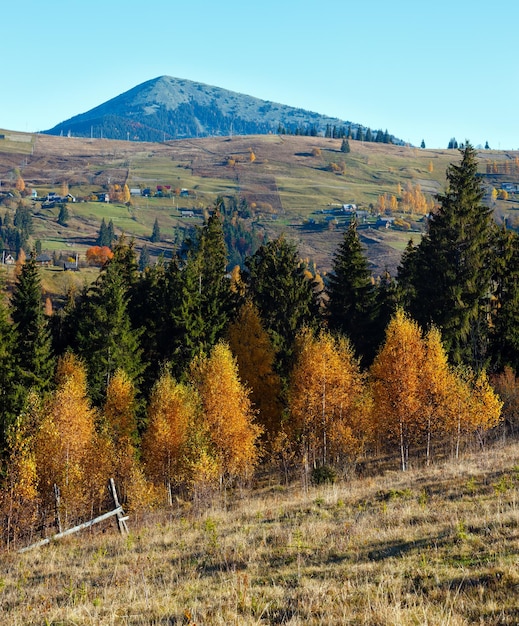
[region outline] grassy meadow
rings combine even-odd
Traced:
[[[381,195],[397,195],[409,185],[420,188],[429,200],[444,190],[446,167],[460,158],[458,150],[437,150],[350,141],[351,152],[341,153],[341,139],[281,135],[220,137],[152,143],[57,137],[3,131],[6,139],[0,140],[0,192],[14,185],[17,173],[21,174],[28,190],[35,190],[40,198],[66,183],[71,194],[79,198],[87,198],[94,192],[108,189],[110,184],[155,189],[157,185],[169,185],[172,190],[188,189],[189,197],[176,194],[170,198],[148,198],[133,196],[129,207],[120,203],[88,202],[68,203],[70,218],[66,227],[57,224],[58,208],[46,210],[36,201],[33,206],[34,240],[39,239],[44,250],[61,251],[71,248],[82,255],[94,243],[102,219],[113,220],[117,234],[123,233],[135,239],[137,251],[147,244],[153,257],[175,250],[185,228],[202,223],[202,217],[184,218],[181,209],[198,210],[213,207],[218,196],[245,198],[253,210],[249,225],[265,229],[270,239],[282,234],[302,247],[301,256],[315,262],[322,271],[329,271],[333,254],[340,242],[345,222],[340,220],[329,224],[321,211],[349,203],[356,204],[360,209],[372,211]],[[396,268],[402,246],[393,244],[396,236],[408,241],[409,233],[404,231],[377,229],[377,246],[371,246],[371,238],[365,239],[366,250],[375,271]],[[513,182],[517,176],[486,175],[488,164],[516,163],[518,153],[479,150],[481,179],[488,190],[505,180]],[[513,193],[507,200],[493,200],[493,207],[501,220],[505,214],[514,225],[519,224],[519,202]],[[156,218],[160,225],[162,240],[159,246],[148,245]],[[417,231],[422,228],[415,215],[403,215]],[[315,232],[304,230],[309,219],[316,223]],[[15,210],[16,202],[8,202],[0,210]],[[331,171],[331,164],[341,165],[342,171]]]
[[[201,625],[395,625],[510,625],[519,623],[519,443],[506,443],[426,468],[415,468],[405,473],[390,469],[328,485],[304,487],[299,481],[288,484],[266,479],[254,487],[218,496],[195,508],[179,501],[170,509],[129,516],[129,536],[119,536],[112,521],[102,522],[105,526],[22,554],[13,552],[0,555],[0,606],[4,623],[11,625]]]

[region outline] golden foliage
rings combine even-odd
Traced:
[[[209,357],[202,355],[193,361],[191,369],[192,381],[200,396],[201,408],[198,425],[199,431],[209,439],[213,456],[217,463],[220,482],[225,479],[244,478],[250,477],[259,457],[257,442],[262,430],[255,422],[255,413],[249,397],[250,391],[240,382],[237,363],[226,343],[220,342],[213,347]]]
[[[49,506],[53,492],[53,483],[57,484],[60,490],[65,514],[75,518],[91,511],[93,507],[99,506],[106,493],[106,482],[111,472],[108,446],[105,440],[97,435],[95,430],[96,412],[92,407],[87,396],[86,375],[84,365],[75,355],[69,353],[58,360],[57,373],[57,387],[47,401],[43,410],[43,418],[35,440],[35,452],[42,500]]]
[[[110,437],[118,447],[119,442],[130,441],[135,437],[137,428],[135,416],[135,389],[133,383],[127,374],[119,368],[111,378],[107,387],[106,395],[106,399],[103,410],[104,417],[109,430]]]
[[[241,296],[245,294],[246,289],[246,285],[242,278],[241,274],[241,270],[239,265],[235,265],[231,271],[230,278],[230,288],[232,292]]]
[[[230,326],[228,332],[229,346],[237,361],[240,379],[251,389],[251,399],[254,406],[258,411],[257,419],[263,428],[265,440],[272,442],[280,428],[282,410],[281,395],[281,381],[274,369],[276,355],[269,336],[262,324],[259,312],[253,303],[248,301],[241,308],[235,320]]]
[[[12,425],[7,434],[7,441],[8,453],[4,468],[3,485],[0,494],[0,509],[4,522],[4,532],[3,543],[9,548],[10,544],[15,543],[24,530],[31,527],[36,521],[40,502],[38,491],[38,480],[33,441],[36,424],[39,418],[40,408],[39,397],[33,392],[29,392],[24,409]]]
[[[105,262],[113,257],[113,252],[109,247],[105,246],[93,246],[88,248],[85,254],[87,262],[91,265],[104,265]]]
[[[503,403],[490,384],[486,373],[484,370],[476,374],[472,373],[468,376],[469,394],[470,401],[467,405],[466,415],[462,427],[465,432],[475,432],[482,433],[498,425],[501,417],[501,411]]]
[[[513,434],[516,433],[519,426],[519,380],[511,367],[506,366],[503,372],[492,377],[491,382],[494,389],[503,402],[502,415],[508,430]]]
[[[44,311],[45,315],[49,317],[53,315],[53,307],[51,298],[48,295],[45,300],[45,302]]]
[[[385,341],[370,370],[374,401],[374,408],[378,434],[382,441],[398,442],[400,448],[402,469],[407,469],[409,447],[418,437],[420,430],[420,422],[422,403],[421,392],[422,378],[421,374],[425,356],[425,352],[421,331],[418,325],[399,308],[386,329]]]
[[[121,501],[129,511],[149,506],[152,502],[154,497],[153,491],[147,482],[138,461],[138,452],[135,444],[137,435],[135,389],[132,381],[123,370],[117,370],[107,386],[106,399],[103,409],[104,424],[112,457],[113,474]]]
[[[15,185],[16,190],[20,192],[26,191],[25,190],[26,186],[24,181],[22,177],[19,175],[17,178]]]
[[[492,388],[484,371],[477,374],[468,369],[455,371],[449,366],[438,329],[432,328],[424,338],[418,325],[399,309],[388,325],[385,341],[370,370],[374,401],[374,412],[378,435],[382,441],[399,442],[402,468],[407,470],[410,446],[419,443],[425,444],[428,459],[435,436],[439,440],[450,434],[455,442],[456,454],[458,454],[462,436],[476,433],[482,443],[484,433],[499,423],[502,403]]]
[[[197,406],[196,398],[191,388],[184,384],[176,382],[168,371],[164,371],[153,388],[148,407],[148,427],[143,439],[143,451],[146,472],[149,477],[157,486],[164,485],[168,487],[173,484],[179,484],[186,480],[185,456],[189,432],[193,424]]]
[[[425,439],[427,461],[431,455],[431,446],[435,438],[441,438],[447,432],[448,426],[457,405],[457,393],[459,389],[455,374],[448,363],[447,355],[442,343],[440,330],[433,326],[428,332],[424,340],[424,359],[421,369],[422,382],[421,386],[422,420],[421,426]]]
[[[408,182],[402,196],[402,210],[405,212],[423,215],[427,212],[427,200],[425,196],[422,192],[419,184],[413,186],[412,182]]]
[[[313,463],[325,465],[334,457],[350,457],[361,452],[363,440],[365,413],[361,410],[363,390],[363,379],[360,373],[359,366],[349,341],[345,337],[336,338],[327,332],[322,331],[318,337],[314,337],[310,331],[305,330],[300,333],[297,342],[297,357],[290,383],[289,427],[292,440],[302,441],[301,455]]]

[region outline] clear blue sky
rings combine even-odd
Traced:
[[[192,80],[363,124],[375,130],[381,128],[417,146],[423,139],[428,148],[446,148],[451,137],[477,145],[487,142],[495,149],[519,149],[519,70],[516,44],[519,3],[458,0],[421,2],[410,0],[264,0],[260,2],[203,0],[193,1],[149,0],[145,3],[117,0],[81,2],[28,0],[22,3],[8,2],[2,9],[2,83],[0,99],[0,128],[31,132],[45,129],[100,104],[145,81],[163,75]]]

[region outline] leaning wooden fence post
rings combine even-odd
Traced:
[[[128,528],[126,522],[128,520],[128,516],[125,516],[122,508],[119,502],[118,496],[114,480],[113,478],[110,478],[109,483],[109,487],[114,503],[115,509],[119,511],[116,514],[119,530],[121,534],[128,534]]]
[[[58,530],[58,534],[62,532],[62,528],[60,516],[60,490],[57,484],[55,482],[53,486],[54,491],[55,505],[55,520],[56,526]]]

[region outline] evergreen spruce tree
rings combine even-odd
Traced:
[[[135,242],[132,238],[129,242],[123,234],[113,247],[113,256],[110,261],[112,264],[117,265],[119,271],[123,279],[125,286],[131,297],[132,291],[138,280],[139,274],[138,263],[135,250]]]
[[[149,251],[147,245],[145,244],[141,250],[139,257],[138,265],[139,271],[143,272],[146,268],[150,266],[151,263]]]
[[[47,319],[44,314],[42,303],[42,291],[40,277],[34,254],[31,254],[22,266],[14,287],[11,302],[11,314],[14,325],[15,339],[13,354],[18,382],[27,390],[31,387],[40,392],[50,389],[54,366],[54,359],[52,353],[51,338]]]
[[[69,212],[67,207],[66,204],[61,204],[57,221],[61,226],[65,226],[69,225],[67,224],[69,217]]]
[[[104,246],[109,246],[108,232],[106,222],[103,216],[96,241],[96,245],[101,247]]]
[[[519,235],[513,231],[502,229],[496,233],[494,274],[493,281],[495,288],[492,312],[491,336],[490,341],[491,348],[492,370],[503,371],[507,366],[512,368],[515,372],[519,372]]]
[[[358,236],[356,222],[352,221],[344,235],[343,241],[334,255],[332,271],[328,276],[327,285],[328,302],[327,307],[329,326],[331,330],[339,331],[350,339],[358,357],[363,357],[369,361],[374,357],[374,347],[372,343],[372,335],[375,310],[375,289],[368,263]]]
[[[14,329],[8,318],[7,307],[2,297],[0,301],[0,362],[4,364],[0,369],[0,458],[4,456],[8,442],[10,428],[15,422],[23,402],[23,389],[20,385],[17,379],[17,368],[9,365],[12,364],[15,347],[15,338]]]
[[[434,324],[440,329],[447,352],[454,363],[466,363],[477,369],[482,368],[488,340],[488,321],[492,266],[493,262],[492,247],[494,228],[491,209],[482,204],[484,192],[477,174],[477,153],[469,143],[460,152],[462,156],[460,165],[452,164],[447,169],[447,191],[437,197],[441,207],[429,220],[428,231],[417,248],[414,264],[413,290],[410,312],[414,319],[425,329]]]
[[[117,241],[117,237],[115,234],[115,230],[114,226],[113,221],[114,220],[110,219],[107,226],[107,233],[108,247],[112,247],[113,243]]]
[[[146,293],[145,297],[138,296],[137,300],[145,302],[148,313],[141,306],[143,325],[146,330],[144,346],[152,361],[169,362],[173,373],[177,378],[182,376],[193,358],[201,352],[207,353],[224,334],[235,306],[230,287],[230,281],[226,274],[227,254],[220,215],[215,211],[193,239],[188,241],[182,254],[173,258],[166,267],[159,266],[145,272],[140,285]]]
[[[158,220],[156,217],[153,227],[152,236],[151,234],[150,240],[152,243],[156,243],[160,242],[161,238],[160,228],[159,225]]]
[[[291,365],[296,335],[304,325],[316,330],[320,325],[319,307],[313,282],[305,272],[305,266],[298,257],[297,248],[282,236],[275,240],[261,246],[254,255],[246,260],[247,271],[246,278],[250,296],[257,308],[279,356],[279,374],[286,376]]]
[[[107,386],[114,373],[119,369],[125,372],[133,384],[138,386],[143,369],[141,358],[140,332],[132,327],[128,309],[129,305],[128,288],[121,263],[109,262],[105,267],[81,307],[83,313],[79,316],[76,340],[77,351],[86,363],[90,393],[93,401],[100,405],[104,400]]]
[[[229,280],[226,274],[227,260],[227,249],[225,243],[222,222],[219,212],[215,211],[209,218],[205,226],[199,231],[197,240],[193,242],[187,256],[187,261],[182,271],[182,303],[178,323],[185,328],[185,342],[193,356],[199,349],[208,352],[223,335],[227,326],[233,308]]]
[[[375,298],[374,313],[369,345],[372,349],[369,354],[372,359],[365,359],[364,364],[370,366],[384,340],[387,327],[399,306],[398,289],[397,283],[386,269],[378,279],[375,285]]]
[[[410,309],[412,302],[416,300],[416,258],[417,246],[415,246],[412,239],[410,239],[403,253],[398,268],[397,281],[397,286],[398,300],[401,307],[406,311]]]
[[[341,149],[340,147],[341,152],[345,153],[349,153],[350,151],[350,146],[349,142],[347,138],[343,138],[341,145]]]

